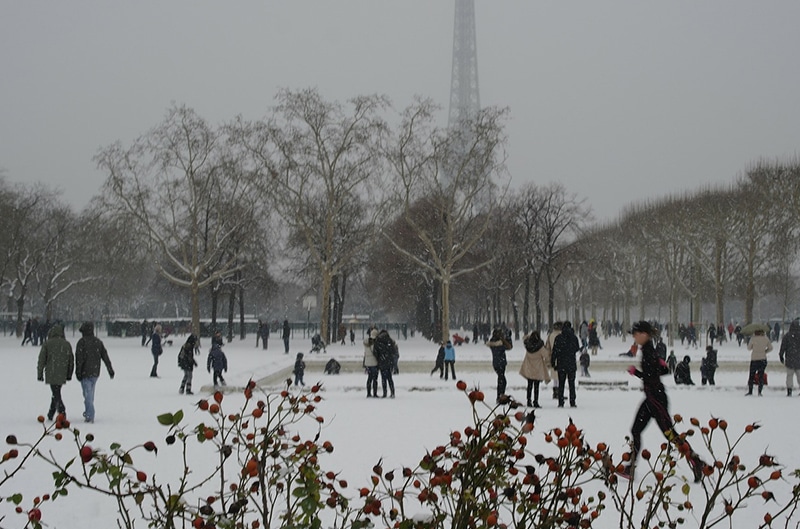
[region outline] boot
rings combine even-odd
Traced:
[[[747,396],[751,396],[752,394],[753,387],[752,385],[748,385],[748,392],[744,395]]]
[[[541,408],[540,403],[539,405],[538,401],[534,401],[533,403],[533,407],[536,408]]]
[[[787,388],[787,396],[790,397],[792,396],[792,390],[793,392],[792,388]]]

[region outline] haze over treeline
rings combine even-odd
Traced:
[[[590,198],[543,177],[519,186],[507,172],[508,108],[489,107],[454,129],[441,128],[437,117],[441,109],[429,99],[417,98],[405,108],[395,108],[384,96],[364,95],[345,101],[328,100],[315,89],[283,90],[267,115],[250,121],[238,116],[214,125],[190,107],[173,103],[160,121],[130,143],[116,142],[98,148],[94,161],[108,179],[82,211],[74,211],[56,190],[40,184],[1,183],[0,282],[6,295],[6,312],[20,330],[29,316],[47,320],[187,318],[198,332],[200,318],[236,324],[254,318],[302,323],[308,318],[331,341],[348,322],[347,314],[365,314],[379,322],[404,322],[435,340],[476,322],[503,323],[522,332],[563,318],[630,321],[645,318],[671,323],[784,320],[798,316],[797,260],[800,229],[800,165],[797,160],[755,160],[725,186],[701,188],[627,204],[615,221],[594,221]]]

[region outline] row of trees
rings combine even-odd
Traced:
[[[156,300],[183,315],[188,309],[197,332],[201,313],[216,319],[220,297],[227,294],[229,323],[245,315],[245,299],[269,300],[279,282],[297,284],[296,297],[318,295],[320,333],[331,341],[347,306],[387,318],[406,319],[430,338],[447,338],[450,325],[471,322],[508,323],[518,330],[547,327],[559,317],[631,320],[649,317],[653,307],[668,306],[671,324],[678,322],[679,307],[689,299],[697,322],[702,302],[715,301],[715,321],[723,322],[725,300],[743,298],[748,322],[758,296],[781,294],[787,308],[793,300],[800,206],[799,163],[758,162],[729,188],[703,190],[632,205],[614,223],[596,224],[586,202],[557,183],[510,188],[505,168],[505,109],[487,108],[450,130],[436,127],[438,108],[432,101],[419,98],[392,120],[392,105],[380,96],[359,96],[343,104],[326,100],[315,90],[283,90],[266,118],[250,121],[240,117],[215,127],[185,105],[169,108],[162,122],[126,146],[119,142],[99,149],[95,162],[109,176],[103,188],[82,213],[76,215],[45,188],[1,186],[0,211],[9,222],[0,239],[3,248],[0,279],[22,327],[25,306],[36,290],[49,318],[57,300],[61,317],[100,317],[116,313],[146,314]]]

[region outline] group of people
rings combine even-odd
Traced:
[[[271,331],[269,322],[263,322],[260,318],[258,321],[258,326],[256,332],[256,348],[258,348],[260,342],[264,350],[268,349],[268,343]],[[284,353],[289,354],[289,345],[291,334],[291,326],[288,319],[284,319],[281,329],[281,337],[284,344]]]
[[[40,350],[37,365],[37,380],[44,382],[50,386],[51,394],[50,406],[47,415],[48,420],[53,420],[56,413],[66,415],[66,407],[62,399],[61,390],[64,384],[72,379],[73,373],[80,383],[84,399],[84,408],[83,417],[86,422],[93,423],[95,417],[94,398],[96,384],[100,374],[101,363],[105,365],[110,378],[114,378],[115,374],[106,349],[102,341],[94,335],[94,324],[86,321],[79,328],[82,336],[77,342],[74,356],[71,344],[66,340],[63,325],[56,323],[49,329],[47,337]]]
[[[49,319],[42,323],[41,324],[36,316],[27,320],[24,328],[22,346],[29,344],[36,346],[43,344],[51,326]]]

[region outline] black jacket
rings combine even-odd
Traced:
[[[694,385],[694,382],[692,380],[690,370],[689,363],[684,361],[680,361],[677,366],[675,370],[674,377],[676,384]]]
[[[559,335],[555,338],[552,353],[552,362],[555,368],[559,371],[574,372],[577,370],[576,355],[581,348],[580,344],[572,328],[565,326]]]

